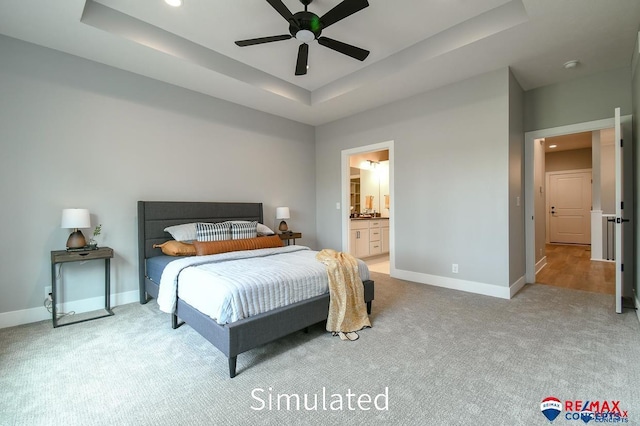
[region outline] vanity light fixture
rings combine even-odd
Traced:
[[[370,170],[374,170],[379,164],[380,163],[375,161],[369,160],[365,160],[360,163],[360,169]]]

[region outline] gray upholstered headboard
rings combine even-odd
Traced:
[[[167,226],[196,222],[206,222],[213,223],[231,220],[243,220],[263,222],[263,207],[261,203],[213,202],[174,202],[152,201],[138,201],[138,250],[142,260],[162,254],[161,249],[154,249],[152,245],[162,243],[173,238],[164,230]]]
[[[168,226],[196,222],[204,222],[215,223],[230,220],[243,220],[263,222],[263,203],[219,202],[194,202],[138,201],[138,247],[139,277],[141,296],[141,301],[147,298],[144,294],[145,284],[146,264],[145,259],[163,254],[161,250],[152,248],[154,244],[159,244],[172,239],[171,235],[163,230]]]

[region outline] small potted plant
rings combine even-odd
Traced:
[[[91,249],[97,249],[97,243],[96,238],[100,235],[101,231],[101,224],[100,224],[98,225],[97,225],[93,232],[92,236],[89,241],[89,245]]]

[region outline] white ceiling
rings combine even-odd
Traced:
[[[237,40],[289,33],[287,23],[265,0],[185,0],[182,8],[173,8],[158,0],[1,0],[0,5],[0,34],[51,48],[304,123],[318,125],[485,72],[509,66],[525,90],[572,79],[630,64],[640,21],[640,0],[369,0],[369,7],[325,29],[322,35],[372,51],[363,63],[312,42],[309,51],[309,73],[305,76],[294,76],[298,43],[295,39],[241,48],[233,43]],[[308,9],[320,16],[337,4],[340,0],[313,0]],[[293,13],[304,9],[298,0],[282,0]],[[562,65],[573,58],[581,63],[574,70],[565,70]]]

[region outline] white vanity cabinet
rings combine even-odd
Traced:
[[[386,219],[382,219],[381,222],[381,239],[382,253],[388,253],[389,251],[389,220],[388,218]]]
[[[373,219],[369,221],[369,256],[377,255],[382,253],[381,230],[381,221],[379,220]]]
[[[350,220],[350,246],[349,253],[358,258],[369,256],[369,246],[370,242],[369,237],[369,220]]]
[[[389,252],[389,222],[388,218],[372,218],[370,219],[354,219],[350,220],[350,243],[349,252],[354,256],[360,258],[377,255]]]

